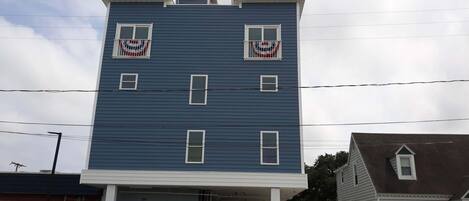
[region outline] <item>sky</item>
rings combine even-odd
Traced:
[[[306,0],[301,26],[301,86],[441,80],[469,79],[469,0]],[[95,89],[104,22],[105,8],[100,0],[0,0],[0,89]],[[399,121],[456,118],[469,118],[469,95],[469,83],[453,83],[409,86],[309,89],[302,89],[302,124]],[[56,94],[46,93],[0,93],[0,120],[91,124],[91,118],[94,95],[79,93]],[[469,134],[469,121],[391,125],[303,127],[305,161],[311,165],[319,154],[348,150],[351,132]],[[13,171],[14,167],[9,165],[11,161],[20,162],[28,166],[20,170],[32,172],[51,168],[57,138],[5,134],[0,133],[0,171]],[[77,173],[84,169],[88,142],[64,139],[61,146],[57,168],[59,172]],[[33,133],[45,133],[49,131],[59,131],[68,136],[89,136],[91,130],[86,127],[68,127],[8,124],[0,123],[0,131],[13,131]]]

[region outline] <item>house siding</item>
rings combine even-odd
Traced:
[[[163,89],[178,89],[170,92],[129,92],[109,93],[103,92],[98,94],[93,134],[88,169],[129,170],[215,171],[301,173],[300,133],[298,125],[299,119],[297,46],[296,3],[246,4],[241,8],[235,6],[169,5],[165,7],[160,3],[111,3],[101,74],[99,90],[118,90],[120,73],[139,73],[138,90]],[[244,26],[251,24],[255,25],[274,24],[282,24],[283,57],[282,61],[244,61],[243,56]],[[112,52],[117,23],[153,23],[151,59],[112,59]],[[262,93],[258,90],[230,90],[208,91],[208,101],[206,106],[189,105],[189,92],[180,90],[189,90],[191,74],[207,74],[209,88],[258,88],[260,75],[278,75],[279,86],[289,89],[280,89],[278,93]],[[260,131],[279,131],[280,164],[276,166],[260,165]],[[206,130],[205,143],[205,164],[185,164],[187,130]]]
[[[355,143],[351,143],[351,145],[356,147],[350,149],[350,156],[348,165],[344,167],[341,171],[344,171],[344,184],[341,183],[341,173],[337,171],[337,189],[338,201],[376,201],[377,199],[375,190],[370,176],[367,171],[363,160]],[[353,166],[355,162],[357,164],[357,168],[359,184],[355,187],[354,182]]]

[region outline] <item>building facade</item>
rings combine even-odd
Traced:
[[[108,9],[107,24],[99,72],[98,91],[93,118],[94,124],[88,157],[87,169],[82,172],[81,183],[98,186],[106,189],[106,201],[144,199],[165,200],[286,200],[307,187],[307,179],[304,173],[302,147],[299,80],[299,22],[304,1],[298,0],[238,0],[222,5],[213,0],[103,0]]]

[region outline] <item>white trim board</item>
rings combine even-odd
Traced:
[[[298,173],[253,173],[231,172],[190,171],[135,171],[113,170],[83,170],[81,175],[80,182],[82,184],[97,185],[106,185],[110,184],[121,185],[136,185],[159,186],[195,186],[200,187],[204,186],[209,187],[244,187],[287,188],[304,189],[308,188],[307,175]]]

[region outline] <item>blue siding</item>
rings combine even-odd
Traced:
[[[301,173],[300,138],[298,125],[299,121],[298,91],[294,89],[282,89],[277,93],[262,93],[257,90],[215,91],[208,91],[208,106],[189,106],[189,92],[183,91],[164,93],[136,93],[132,92],[110,93],[100,93],[98,97],[89,169],[140,170],[234,171],[251,172],[282,172]],[[295,3],[275,4],[244,4],[242,9],[235,6],[169,6],[165,8],[159,3],[112,3],[106,40],[99,89],[104,90],[117,90],[121,73],[139,73],[138,89],[189,89],[191,74],[208,74],[209,88],[230,88],[259,87],[260,74],[279,75],[279,87],[298,87],[297,62],[296,9]],[[283,61],[243,61],[244,24],[282,24]],[[117,22],[122,23],[154,23],[153,29],[151,59],[112,59],[112,50]],[[260,166],[260,130],[278,130],[280,138],[280,166]],[[185,164],[185,153],[186,133],[187,129],[205,129],[206,133],[205,163],[200,165]],[[122,123],[122,127],[108,126]]]

